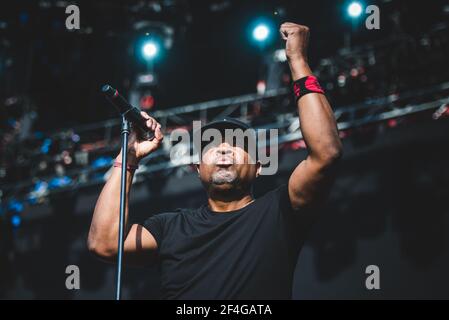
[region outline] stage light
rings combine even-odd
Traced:
[[[103,156],[94,160],[91,164],[91,168],[95,169],[100,168],[106,167],[111,165],[113,161],[113,158],[108,156]]]
[[[145,95],[143,95],[140,100],[140,105],[141,109],[145,110],[149,110],[153,108],[155,104],[155,100],[153,96],[149,94]]]
[[[46,154],[48,153],[52,144],[52,140],[48,138],[46,138],[43,143],[40,149],[41,153]]]
[[[153,84],[155,82],[155,78],[154,74],[148,73],[149,74],[144,74],[138,75],[137,80],[138,84]]]
[[[260,24],[256,26],[253,31],[253,36],[256,41],[262,42],[266,40],[267,40],[268,37],[270,33],[270,31],[269,27],[265,24]]]
[[[340,87],[344,87],[346,84],[346,76],[344,74],[340,74],[342,75],[339,75],[337,79],[338,85]]]
[[[263,94],[265,93],[266,89],[266,82],[263,80],[261,80],[257,82],[257,87],[256,85],[257,91],[257,93],[262,95]]]
[[[24,205],[20,202],[14,199],[12,199],[8,204],[8,210],[13,212],[18,213],[22,212],[24,209]]]
[[[48,189],[51,190],[58,188],[61,188],[67,186],[71,184],[72,180],[70,177],[66,176],[61,176],[63,177],[56,177],[50,180],[48,184]]]
[[[274,61],[277,62],[283,62],[287,61],[287,59],[285,49],[279,49],[274,52]]]
[[[144,58],[148,60],[152,60],[153,59],[157,56],[159,49],[158,45],[156,42],[152,41],[147,41],[149,42],[145,42],[142,47],[142,53]]]
[[[21,213],[24,209],[24,204],[15,199],[13,199],[9,201],[7,209],[11,213],[10,220],[13,227],[17,227],[20,226],[21,222],[20,211]]]
[[[40,202],[42,202],[44,195],[45,197],[48,193],[48,183],[44,181],[37,181],[34,185],[30,193],[29,194],[27,199],[30,204],[36,204]]]
[[[77,134],[73,134],[71,137],[72,141],[76,143],[80,141],[80,136]]]
[[[350,17],[355,18],[359,17],[362,13],[362,5],[358,2],[352,2],[348,7],[348,13]]]
[[[15,215],[11,216],[11,222],[12,226],[16,228],[20,226],[21,222],[21,217],[17,214],[13,214]]]

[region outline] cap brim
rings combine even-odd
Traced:
[[[244,131],[248,129],[253,129],[248,125],[238,120],[232,119],[225,119],[227,120],[222,119],[224,120],[219,120],[213,121],[203,126],[195,131],[194,132],[194,136],[200,131],[201,137],[203,133],[203,132],[208,129],[217,129],[221,131],[227,129],[241,129]],[[195,142],[194,140],[194,145],[197,149],[198,150],[202,150],[202,146],[198,147]],[[255,138],[256,149],[257,147],[257,138],[255,135],[254,140]]]
[[[243,130],[250,129],[250,126],[242,122],[233,119],[227,120],[217,120],[209,123],[201,127],[202,132],[209,128],[224,129],[230,128],[231,129],[240,128]]]

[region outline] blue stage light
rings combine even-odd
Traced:
[[[350,17],[355,18],[359,17],[362,13],[362,5],[358,2],[353,2],[349,4],[348,9],[348,13]]]
[[[262,42],[266,40],[270,34],[270,28],[265,24],[259,24],[254,28],[253,33],[253,38],[257,41]]]
[[[143,57],[147,60],[152,60],[158,55],[159,51],[159,45],[154,41],[150,40],[145,42],[144,42],[142,46],[142,53]]]
[[[21,222],[21,217],[19,215],[15,214],[16,215],[11,216],[11,220],[10,220],[13,227],[17,227],[16,228],[20,226]]]

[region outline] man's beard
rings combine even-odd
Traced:
[[[231,169],[225,168],[220,168],[220,169],[212,173],[211,178],[211,183],[215,185],[231,184],[233,185],[237,182],[238,178],[236,171]]]

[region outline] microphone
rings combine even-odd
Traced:
[[[154,139],[154,132],[146,126],[146,119],[140,114],[141,110],[137,107],[133,106],[126,101],[123,96],[120,95],[118,91],[106,83],[102,88],[102,91],[108,100],[115,106],[122,116],[123,116],[135,126],[137,130],[141,135],[143,139],[150,140]]]

